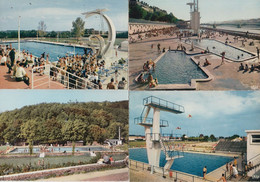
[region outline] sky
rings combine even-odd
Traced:
[[[183,106],[185,109],[185,113],[179,114],[175,114],[163,111],[160,112],[160,119],[168,120],[169,126],[162,129],[162,133],[186,134],[189,136],[197,136],[200,134],[211,136],[209,135],[213,134],[217,137],[222,136],[231,136],[235,134],[242,136],[246,136],[245,130],[260,129],[260,92],[258,91],[198,91],[195,92],[185,91],[180,92],[176,91],[151,91],[135,92],[131,91],[129,98],[129,121],[130,135],[144,135],[144,127],[139,125],[134,124],[134,118],[140,116],[144,107],[143,104],[143,98],[150,96],[155,96]],[[150,111],[149,117],[152,117],[153,111]],[[177,126],[181,128],[181,130],[176,130]],[[187,116],[191,114],[191,118]]]
[[[21,16],[21,30],[37,30],[38,25],[40,21],[44,21],[47,26],[47,31],[57,31],[72,30],[72,21],[75,21],[77,17],[81,17],[85,22],[85,28],[90,28],[101,29],[102,21],[98,15],[95,15],[86,19],[81,13],[98,9],[102,9],[106,8],[110,10],[104,13],[109,16],[112,20],[114,24],[117,31],[124,31],[128,30],[128,0],[0,0],[0,30],[18,30],[18,17]],[[107,26],[105,20],[104,22],[105,31]]]
[[[255,18],[260,18],[259,10],[260,8],[260,0],[199,0],[199,9],[201,17],[201,23],[210,23],[214,22],[232,20],[248,19]],[[161,1],[157,0],[141,0],[148,3],[149,5],[156,6],[167,11],[168,13],[172,12],[177,18],[185,20],[190,20],[190,7],[185,4],[194,0],[165,0]]]
[[[93,102],[111,101],[115,101],[128,100],[128,90],[120,90],[114,91],[106,90],[108,91],[98,90],[18,90],[20,89],[14,90],[8,90],[0,89],[0,112],[8,111],[21,108],[28,105],[33,105],[45,102],[46,103],[51,103],[55,102],[58,103],[77,102],[75,101],[82,102],[88,102],[95,101]]]

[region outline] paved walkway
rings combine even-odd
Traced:
[[[238,72],[238,70],[240,63],[230,62],[224,62],[226,64],[220,65],[222,59],[218,56],[212,55],[207,56],[208,60],[212,63],[211,65],[206,67],[214,77],[211,81],[207,82],[203,82],[197,83],[197,90],[260,90],[260,74],[257,70],[249,74],[249,71],[245,72]],[[140,85],[135,83],[134,80],[139,74],[142,70],[144,63],[150,59],[154,60],[160,55],[157,50],[157,44],[160,43],[161,45],[161,49],[165,47],[167,50],[170,46],[172,49],[176,49],[178,44],[180,43],[176,36],[171,37],[166,35],[153,38],[146,39],[140,42],[130,44],[129,47],[129,84],[130,90],[141,90],[148,89],[147,85]],[[251,52],[256,53],[256,46],[260,47],[259,41],[254,41],[255,46],[249,46],[249,42],[253,40],[248,40],[243,48]],[[231,40],[231,45],[238,46],[236,47],[242,48],[241,41],[235,42],[233,40],[233,36],[228,35],[230,41]],[[258,58],[246,62],[244,63],[252,64],[259,63],[260,61]],[[205,62],[205,58],[204,54],[203,56],[196,56],[197,59],[199,59],[201,64]],[[223,41],[228,37],[224,36],[222,37],[217,37],[218,40]],[[186,44],[182,43],[188,50],[192,47]],[[153,43],[153,48],[150,47]],[[198,52],[196,49],[193,51]]]
[[[128,168],[123,168],[121,169],[115,169],[111,170],[99,171],[82,174],[78,174],[66,176],[52,178],[46,179],[41,179],[37,181],[128,181],[129,179],[129,174],[128,176],[129,170]]]
[[[13,72],[10,74],[6,73],[8,72],[8,68],[6,66],[2,65],[0,65],[0,89],[30,89],[32,88],[32,84],[31,83],[29,87],[23,82],[17,82],[16,83],[15,78],[11,78]],[[50,84],[50,88],[48,84],[45,84],[36,88],[37,89],[64,89],[64,85],[60,84],[60,83],[55,81],[51,81]],[[35,85],[39,85],[43,83],[48,83],[48,76],[45,75],[41,76],[40,77],[38,73],[36,74],[34,74],[34,80],[42,79],[40,81],[34,82]],[[32,71],[31,67],[25,69],[27,74],[28,75],[30,79],[30,84],[32,81]]]

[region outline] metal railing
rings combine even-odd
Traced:
[[[137,124],[151,124],[152,126],[153,122],[153,118],[145,117],[137,117],[135,118],[134,119],[134,123]],[[167,120],[160,120],[160,127],[168,127],[169,125]],[[145,122],[143,122],[144,120],[145,118]]]
[[[51,83],[60,84],[64,85],[66,89],[98,89],[98,85],[89,81],[89,80],[80,77],[67,71],[50,64],[48,64],[44,66],[40,66],[32,68],[32,79],[31,83],[32,85],[32,89],[48,84],[48,88],[52,87],[51,86]],[[41,74],[46,76],[48,77],[38,78],[40,79],[35,79],[35,74],[38,74],[36,73]],[[40,81],[43,83],[36,84],[36,83]],[[51,81],[54,80],[56,81]]]
[[[166,175],[168,175],[167,179],[169,179],[173,181],[191,182],[199,182],[203,181],[210,182],[214,182],[206,179],[203,180],[203,178],[198,176],[181,172],[173,170],[169,170],[165,171],[166,170],[162,167],[156,167],[143,162],[136,161],[131,159],[130,161],[129,159],[129,168],[132,169],[137,169],[139,172],[140,170],[150,172],[151,170],[151,168],[155,168],[160,169],[158,170],[162,172],[160,173],[156,172],[153,174],[150,175],[156,175],[166,177]]]
[[[169,109],[173,109],[180,112],[184,113],[185,111],[184,107],[180,105],[176,104],[172,102],[166,101],[168,100],[161,99],[157,97],[153,96],[150,96],[143,99],[143,105],[151,104],[155,104],[159,106],[168,108]]]

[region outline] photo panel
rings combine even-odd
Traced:
[[[166,0],[162,2],[155,0],[129,0],[129,86],[130,90],[259,90],[260,86],[259,67],[260,69],[259,54],[260,41],[259,16],[260,1],[256,0],[245,1],[239,0],[231,0],[227,1],[223,0],[216,1],[212,0],[188,0],[184,1],[174,0]]]
[[[77,0],[73,1],[67,0],[61,2],[58,0],[37,1],[23,0],[24,1],[16,0],[8,1],[0,0],[0,7],[1,16],[0,23],[0,59],[1,63],[0,68],[0,89],[123,89],[128,90],[128,0],[114,0],[108,3],[104,0],[97,1],[91,0]]]
[[[259,170],[260,140],[260,125],[259,121],[260,91],[213,91],[194,92],[162,91],[131,91],[129,99],[129,156],[130,160],[129,164],[131,181],[154,180],[160,180],[162,177],[179,181],[207,181],[228,180],[235,181],[239,179],[242,181],[259,180],[257,171]]]
[[[48,180],[73,181],[83,180],[101,181],[105,180],[116,181],[128,181],[128,92],[123,90],[121,91],[107,91],[59,90],[0,90],[0,99],[2,104],[0,106],[0,180],[9,180],[13,181],[20,180],[44,180],[46,177]]]

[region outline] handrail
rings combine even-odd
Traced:
[[[255,156],[247,160],[247,162],[251,161],[255,158],[260,157],[260,153]]]
[[[150,100],[150,104],[151,103],[159,104],[160,106],[164,106],[168,108],[173,108],[171,109],[179,110],[181,112],[185,112],[185,110],[183,106],[179,105],[169,101],[153,96],[150,96],[143,99],[143,105],[148,104]]]
[[[180,178],[181,177],[177,174],[180,174],[184,176],[191,177],[192,180],[190,181],[194,181],[195,178],[198,179],[209,182],[214,182],[212,181],[207,179],[203,179],[202,177],[186,173],[174,170],[171,170],[171,169],[167,171],[171,172],[176,173],[175,179],[176,177],[177,181],[178,179],[184,181],[188,179],[184,179]],[[142,165],[144,171],[144,165],[149,166],[153,166],[151,165],[150,164],[138,161],[137,160],[129,159],[130,168],[131,166],[135,166],[136,168],[140,167],[138,165],[137,167],[137,163],[143,164]],[[164,173],[164,168],[162,167],[156,167],[162,170]],[[133,164],[134,162],[136,165]]]
[[[143,117],[142,116],[134,118],[134,122],[135,124],[144,123],[149,124],[153,124],[153,118],[147,117]],[[162,120],[161,118],[160,122],[160,126],[168,127],[169,125],[167,120]],[[142,121],[145,119],[145,122]]]
[[[36,67],[32,68],[32,89],[36,88],[37,87],[41,86],[48,83],[50,88],[50,76],[51,78],[50,72],[57,74],[58,72],[51,70],[51,68],[55,68],[57,70],[61,72],[64,72],[64,75],[62,76],[65,76],[63,80],[64,83],[63,84],[61,79],[59,82],[64,85],[65,85],[65,81],[67,83],[67,87],[68,89],[73,88],[73,86],[77,88],[79,87],[82,89],[87,89],[89,85],[91,89],[95,89],[98,88],[98,85],[76,75],[68,72],[68,71],[62,69],[50,64],[46,64],[48,65],[41,66]],[[33,73],[34,75],[34,70],[41,69],[43,69],[47,67],[48,66],[50,67],[49,73],[46,74],[49,78],[48,82],[40,84],[41,85],[36,86],[35,87],[34,82],[39,81],[44,79],[40,79],[34,80]],[[82,85],[77,84],[79,83],[82,83]],[[69,86],[72,85],[72,87]],[[73,83],[74,82],[76,83]]]

